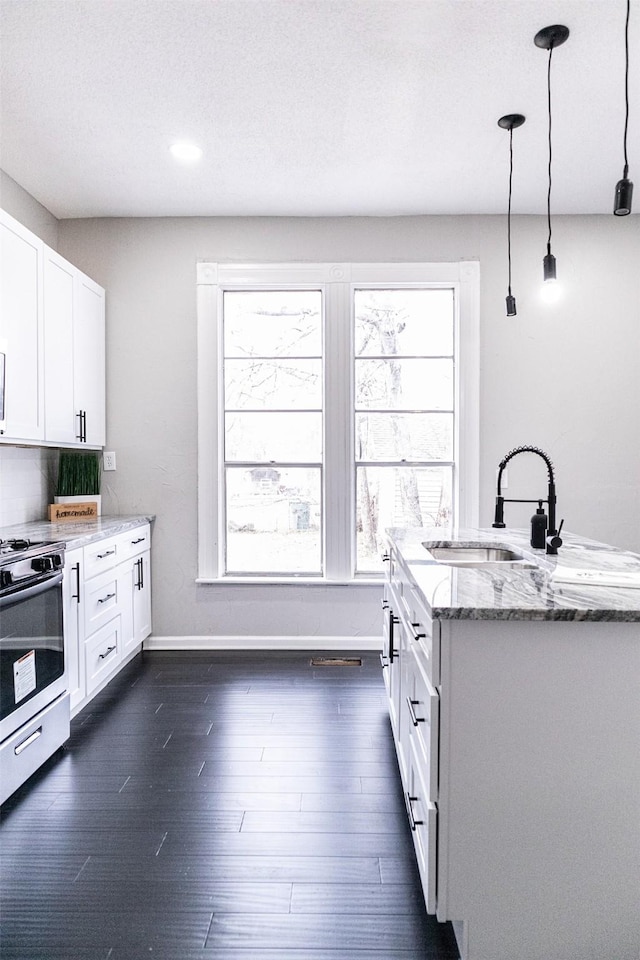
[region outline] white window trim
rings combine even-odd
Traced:
[[[456,360],[455,407],[456,413],[454,486],[458,527],[477,526],[479,509],[479,312],[480,274],[478,261],[432,263],[219,263],[203,262],[197,263],[198,411],[198,583],[248,583],[371,584],[372,578],[350,579],[349,558],[353,548],[349,506],[344,495],[345,482],[351,490],[354,467],[351,431],[332,429],[332,418],[352,396],[352,378],[346,364],[338,369],[327,363],[324,386],[327,409],[325,461],[326,476],[325,509],[329,518],[325,542],[325,572],[330,569],[332,577],[230,577],[220,575],[220,534],[222,519],[219,484],[219,434],[218,412],[223,399],[220,379],[221,331],[220,317],[223,291],[237,289],[292,289],[311,286],[323,290],[326,321],[324,331],[326,356],[346,349],[351,356],[353,288],[383,288],[393,284],[454,288]]]

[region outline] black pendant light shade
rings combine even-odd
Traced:
[[[624,216],[630,214],[632,209],[633,183],[625,175],[616,185],[614,204],[614,214],[617,216]]]
[[[516,300],[511,291],[511,208],[512,186],[513,162],[513,129],[522,125],[525,121],[525,117],[520,114],[510,114],[502,117],[498,120],[498,125],[503,129],[509,130],[510,137],[509,142],[510,167],[509,174],[508,222],[508,294],[506,298],[506,313],[509,317],[517,315]]]
[[[547,246],[547,253],[543,259],[543,281],[556,280],[556,260],[550,249],[550,243]]]
[[[535,35],[534,40],[535,45],[543,49],[550,50],[563,44],[567,39],[569,35],[569,28],[563,25],[552,25],[542,29]]]
[[[628,130],[629,106],[628,84],[629,70],[629,42],[628,38],[629,32],[630,0],[627,0],[627,5],[625,25],[625,118],[623,143],[624,155],[624,162],[623,177],[616,185],[614,201],[614,216],[625,216],[631,213],[632,206],[633,184],[628,178],[627,134]]]
[[[545,282],[550,283],[556,280],[556,261],[551,251],[551,239],[552,235],[551,222],[552,153],[552,140],[551,136],[552,128],[551,89],[551,62],[553,50],[564,43],[569,35],[569,29],[563,25],[551,25],[539,31],[534,38],[534,43],[538,47],[549,51],[547,75],[548,125],[548,177],[547,210],[548,231],[547,252],[543,260],[543,277]],[[548,289],[553,289],[551,285]]]

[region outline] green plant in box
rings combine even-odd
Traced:
[[[55,497],[98,496],[100,491],[101,470],[99,456],[92,452],[60,451],[57,482]]]

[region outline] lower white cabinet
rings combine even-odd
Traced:
[[[72,717],[140,650],[142,642],[151,632],[150,526],[146,524],[119,535],[92,542],[88,546],[67,551],[65,564],[64,591],[65,640]]]
[[[640,664],[640,625],[633,622],[462,618],[432,618],[392,548],[389,579],[384,588],[384,634],[382,664],[405,801],[427,910],[442,921],[452,921],[463,960],[638,960],[640,944],[637,895],[640,888],[640,840],[637,797],[640,778],[640,704],[637,681]]]
[[[86,680],[86,692],[89,697],[102,686],[102,682],[112,674],[120,664],[122,657],[122,619],[119,615],[114,617],[89,637],[84,643],[85,674]]]

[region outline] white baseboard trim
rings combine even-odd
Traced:
[[[340,651],[375,650],[382,650],[382,637],[373,636],[357,637],[335,636],[152,636],[144,640],[143,649],[152,651],[201,650],[334,650]]]

